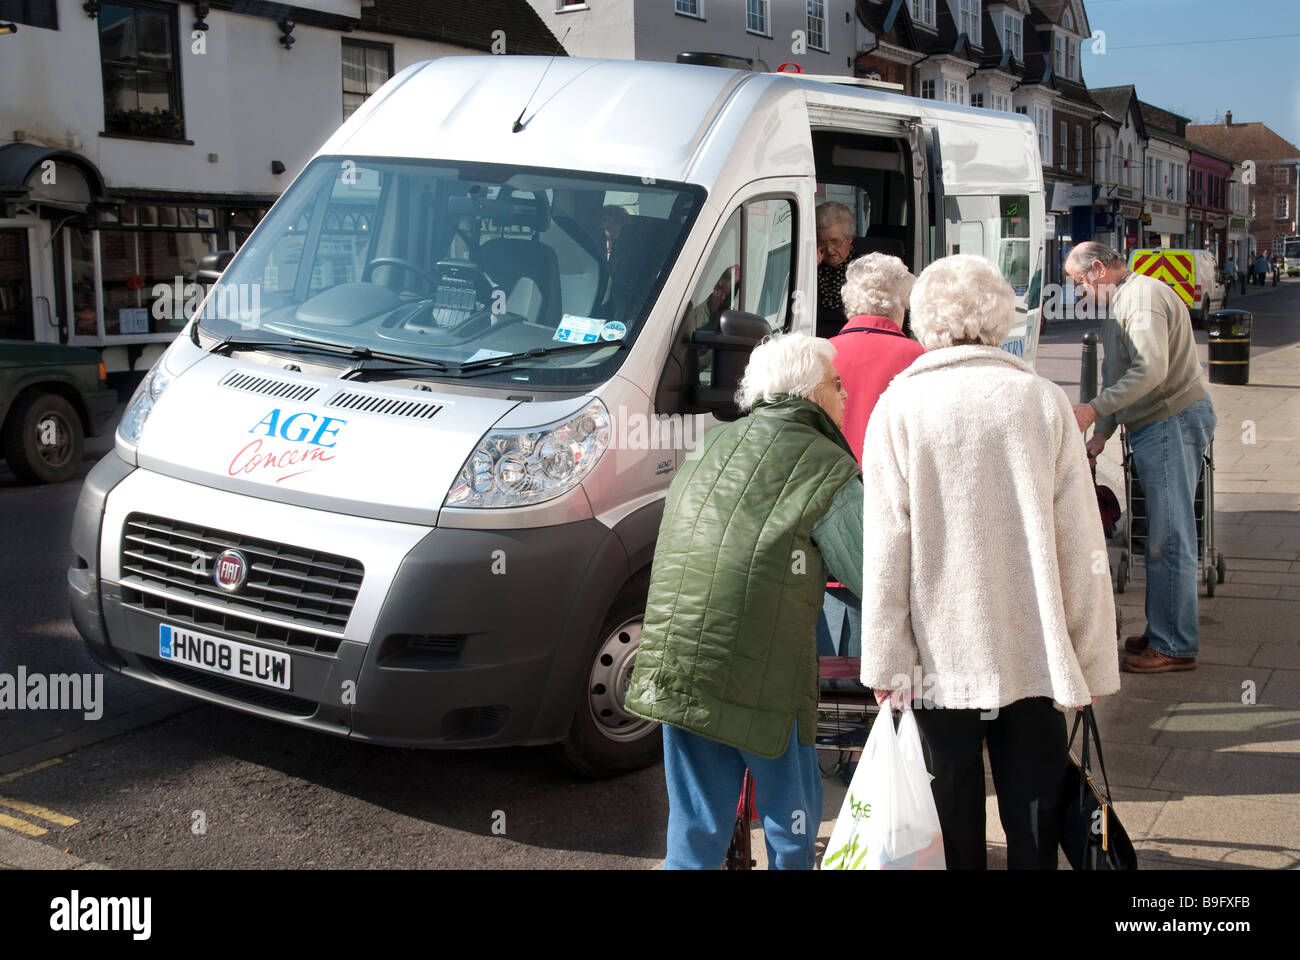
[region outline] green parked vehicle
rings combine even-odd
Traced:
[[[58,344],[0,340],[0,446],[11,471],[24,483],[56,483],[73,477],[82,461],[84,438],[101,434],[117,406],[117,392],[106,387],[106,371],[97,351]]]

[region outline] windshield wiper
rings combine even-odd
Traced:
[[[535,347],[526,351],[467,361],[454,368],[457,374],[499,364],[509,365],[519,361],[565,352],[613,346],[622,349],[623,340],[598,340],[592,342],[577,344],[562,344],[551,347]]]
[[[233,350],[280,349],[320,353],[332,356],[352,356],[365,357],[371,355],[367,352],[362,352],[349,348],[335,347],[320,343],[296,338],[273,340],[240,339],[229,337],[212,346],[208,352],[215,355],[227,354]]]
[[[359,379],[359,374],[404,376],[414,372],[445,372],[448,368],[446,363],[431,359],[421,359],[385,354],[379,354],[364,350],[354,352],[363,358],[362,362],[354,366],[340,375],[339,379]],[[382,361],[391,365],[377,367],[370,364],[375,360]]]

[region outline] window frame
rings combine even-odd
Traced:
[[[385,82],[394,76],[394,44],[379,41],[351,38],[346,36],[341,38],[340,57],[340,102],[343,113],[343,121],[349,119],[352,114],[346,112],[347,106],[345,98],[349,93],[356,96],[356,91],[348,91],[344,85],[343,72],[345,61],[344,54],[349,48],[363,51],[369,49],[374,49],[386,52],[388,73]],[[365,94],[365,99],[353,109],[352,113],[361,108],[378,89],[370,91]],[[363,56],[363,75],[365,65]]]
[[[1274,167],[1274,186],[1290,186],[1290,167],[1284,164],[1276,164]]]
[[[1084,165],[1085,144],[1083,133],[1083,128],[1081,124],[1075,124],[1075,171],[1079,173],[1083,173]]]
[[[919,95],[921,99],[936,99],[936,80],[932,78],[920,80],[920,93]],[[929,92],[927,96],[926,90],[927,84],[929,87]]]
[[[958,0],[958,21],[959,33],[965,33],[973,45],[982,47],[982,5],[981,0]],[[968,18],[974,26],[973,32],[964,28]]]
[[[771,5],[770,0],[745,0],[745,28],[747,33],[771,39]],[[762,13],[762,29],[757,29],[751,26],[751,19],[754,15],[752,8],[755,4]]]
[[[826,0],[806,0],[808,48],[829,54],[829,36],[827,28]],[[820,44],[813,42],[815,19],[819,19],[821,40]],[[814,4],[821,10],[820,18],[814,18]]]
[[[705,20],[704,0],[674,0],[674,14],[700,20]],[[695,8],[695,12],[691,12],[680,9],[681,3],[688,3],[693,4]]]
[[[167,18],[172,52],[172,64],[168,72],[168,97],[170,112],[180,119],[180,128],[174,137],[109,130],[107,92],[105,88],[105,66],[110,63],[126,67],[125,61],[108,61],[104,55],[102,26],[97,26],[96,33],[98,52],[102,108],[101,113],[104,127],[103,136],[140,140],[180,143],[190,143],[186,134],[186,124],[181,73],[181,51],[179,25],[179,5],[153,0],[112,0],[112,6],[150,10],[162,14]]]
[[[1009,46],[1014,60],[1018,62],[1023,62],[1023,17],[1009,10],[1003,10],[1003,32],[1002,40],[1004,47]]]
[[[1276,194],[1273,199],[1273,204],[1274,208],[1273,215],[1273,220],[1288,220],[1290,216],[1290,208],[1289,204],[1290,198],[1289,194]],[[1281,208],[1279,213],[1279,204]]]
[[[931,30],[936,30],[936,0],[911,0],[909,14],[913,23]],[[925,18],[928,10],[928,19]]]

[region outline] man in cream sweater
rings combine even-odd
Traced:
[[[1074,406],[1075,417],[1081,431],[1096,425],[1086,451],[1095,459],[1119,423],[1127,427],[1136,470],[1146,498],[1147,627],[1143,636],[1126,639],[1129,656],[1121,665],[1126,672],[1153,673],[1195,669],[1199,645],[1197,578],[1198,545],[1194,501],[1204,453],[1218,423],[1196,352],[1190,317],[1182,300],[1163,282],[1127,271],[1122,256],[1102,243],[1084,242],[1074,248],[1064,267],[1076,286],[1090,290],[1099,305],[1111,304],[1110,317],[1103,320],[1103,391],[1089,403]]]

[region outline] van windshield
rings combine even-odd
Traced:
[[[273,208],[233,260],[202,309],[202,330],[221,339],[267,341],[298,339],[428,362],[447,375],[563,388],[588,386],[608,379],[639,332],[705,195],[699,186],[505,165],[335,157],[316,159]],[[593,344],[484,366],[482,360],[574,344]]]

